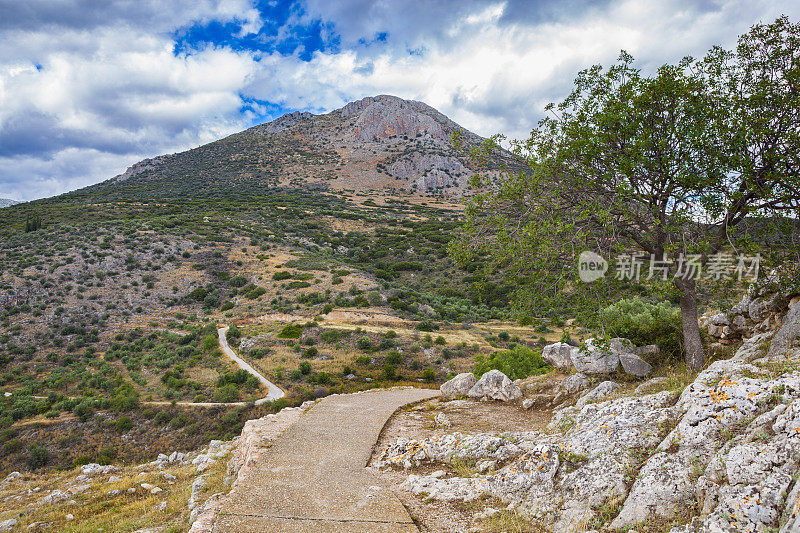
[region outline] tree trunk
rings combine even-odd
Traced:
[[[694,372],[698,372],[704,368],[706,362],[700,332],[698,321],[697,301],[695,289],[696,284],[695,280],[691,280],[677,279],[676,284],[682,292],[680,303],[682,324],[682,328],[687,370]]]

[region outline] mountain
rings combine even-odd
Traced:
[[[449,196],[462,196],[466,190],[468,178],[477,170],[465,150],[479,145],[484,139],[460,126],[438,111],[423,103],[386,95],[379,95],[352,102],[330,113],[317,115],[307,112],[292,112],[272,121],[188,151],[143,160],[101,185],[112,190],[137,188],[145,184],[164,193],[181,196],[215,192],[233,187],[243,191],[255,191],[268,187],[288,186],[336,191],[382,192],[405,194],[428,194],[443,193]],[[488,171],[495,174],[500,166],[511,161],[508,153],[502,153],[494,160]],[[460,132],[464,149],[458,151],[452,144],[453,132]]]
[[[4,198],[0,198],[0,208],[3,208],[18,204],[19,202],[10,199]]]

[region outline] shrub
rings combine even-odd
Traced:
[[[233,383],[226,383],[217,389],[214,396],[214,401],[222,403],[230,403],[236,401],[238,397],[238,390],[237,386]]]
[[[275,272],[272,276],[272,279],[276,281],[280,281],[288,279],[289,279],[293,276],[287,271],[277,271],[279,272]]]
[[[49,461],[49,451],[43,446],[37,443],[34,443],[28,447],[28,466],[34,470],[45,466]]]
[[[436,379],[436,374],[434,370],[433,370],[429,368],[424,370],[422,374],[422,378],[427,382],[432,382]]]
[[[601,310],[600,316],[607,334],[612,337],[623,337],[628,339],[635,345],[639,346],[651,344],[655,344],[659,346],[661,354],[671,358],[681,357],[682,336],[680,310],[664,302],[653,304],[636,297],[631,299],[624,299]]]
[[[396,371],[396,367],[390,364],[386,364],[383,368],[383,374],[384,378],[388,381],[393,381],[400,379]]]
[[[116,421],[116,426],[117,430],[123,433],[133,428],[133,424],[131,420],[128,416],[123,416]]]
[[[386,363],[396,365],[402,363],[402,357],[400,353],[396,350],[391,350],[387,355],[385,359]]]
[[[290,324],[283,327],[281,331],[278,333],[277,337],[283,339],[296,339],[300,337],[303,330],[303,326]]]
[[[442,336],[438,336],[435,341],[436,344],[439,345],[446,345],[446,341],[444,337]]]
[[[476,356],[474,373],[478,377],[493,369],[500,370],[512,380],[524,378],[531,375],[537,375],[546,373],[552,369],[541,357],[541,350],[535,350],[519,345],[507,350],[497,351],[485,357],[481,355]]]
[[[365,351],[369,351],[372,347],[372,343],[368,336],[363,336],[358,339],[356,344],[358,349]]]
[[[315,347],[310,347],[303,352],[302,355],[303,358],[312,358],[317,357],[318,353],[319,353],[317,348]]]
[[[307,361],[303,361],[299,363],[298,370],[304,375],[308,375],[311,371],[312,368],[310,363]]]
[[[230,278],[229,283],[232,287],[238,287],[236,288],[242,287],[247,284],[247,278],[241,275],[237,275]]]

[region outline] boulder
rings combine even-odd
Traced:
[[[633,353],[620,352],[619,356],[620,362],[624,370],[627,374],[639,377],[645,377],[651,374],[654,367]]]
[[[544,347],[542,353],[542,359],[549,364],[557,368],[567,370],[572,369],[573,365],[571,355],[572,351],[576,348],[566,343],[558,342]]]
[[[604,381],[579,399],[575,407],[581,409],[588,404],[602,400],[606,398],[619,388],[619,386],[616,382],[610,381]]]
[[[511,401],[516,400],[522,397],[522,392],[520,388],[511,382],[509,378],[499,370],[493,369],[483,375],[468,392],[467,396],[478,399],[498,400],[503,401]]]
[[[574,367],[581,373],[590,374],[607,374],[615,371],[619,365],[619,353],[610,342],[608,346],[601,346],[599,342],[595,339],[590,338],[585,342],[584,346],[572,351],[571,356]]]
[[[0,531],[10,531],[17,525],[18,521],[15,519],[11,518],[0,522]]]
[[[459,374],[450,380],[440,386],[440,390],[445,397],[452,398],[467,396],[470,390],[476,383],[476,379],[473,373],[466,372]]]
[[[588,377],[582,373],[577,373],[564,378],[559,385],[560,390],[567,394],[574,394],[588,388],[590,383]]]
[[[730,321],[728,317],[725,313],[717,313],[710,318],[709,321],[712,324],[719,326],[729,325]]]
[[[434,420],[437,427],[451,428],[452,424],[448,417],[443,413],[441,412],[436,415]]]

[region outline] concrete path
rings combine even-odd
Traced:
[[[219,343],[221,348],[226,355],[235,362],[243,369],[257,378],[268,390],[268,395],[255,401],[256,405],[279,399],[285,396],[284,391],[274,384],[269,381],[261,374],[250,365],[238,356],[228,344],[226,334],[230,326],[226,326],[218,329]]]
[[[213,531],[218,533],[273,532],[361,532],[418,532],[417,528],[402,504],[391,492],[379,486],[377,479],[366,468],[382,428],[393,413],[405,404],[433,397],[439,394],[438,390],[406,388],[330,396],[321,400],[278,438],[265,453],[246,478],[238,481],[219,514]]]

